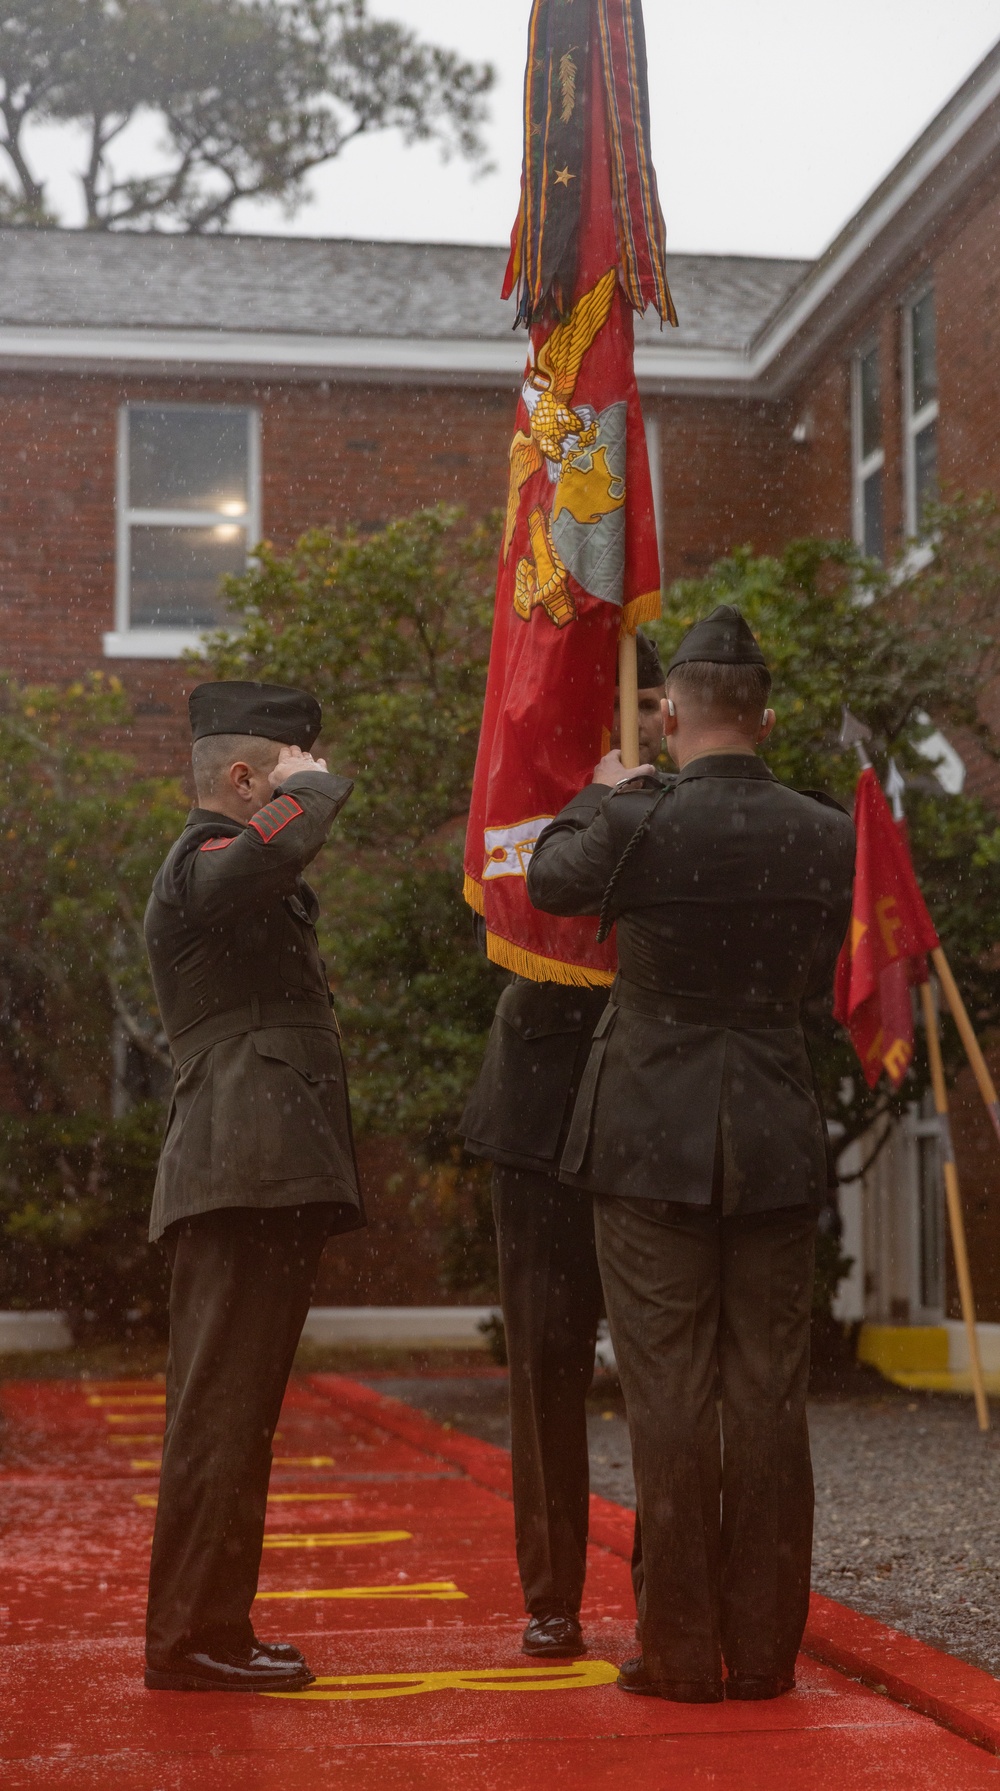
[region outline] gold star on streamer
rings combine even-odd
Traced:
[[[569,182],[576,177],[567,166],[555,172],[555,184],[564,186],[568,188]]]

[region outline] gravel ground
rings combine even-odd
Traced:
[[[970,1401],[928,1397],[910,1398],[888,1391],[882,1396],[811,1402],[810,1419],[817,1497],[813,1581],[815,1589],[1000,1676],[1000,1432],[979,1436]],[[370,1385],[422,1408],[439,1421],[509,1448],[506,1384],[502,1378],[457,1376],[371,1379]],[[629,1506],[635,1505],[627,1431],[618,1384],[609,1377],[597,1383],[588,1406],[593,1491]]]

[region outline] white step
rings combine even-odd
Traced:
[[[54,1351],[69,1349],[74,1341],[66,1315],[58,1311],[0,1311],[0,1353]]]
[[[499,1313],[493,1306],[359,1307],[312,1307],[303,1330],[303,1339],[316,1344],[331,1345],[389,1345],[397,1347],[452,1348],[487,1348],[487,1340],[480,1327]]]

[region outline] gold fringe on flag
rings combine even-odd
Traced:
[[[584,987],[598,987],[609,986],[615,981],[615,973],[600,971],[541,956],[517,946],[493,933],[487,933],[487,955],[492,962],[528,980],[539,982],[549,981]]]
[[[621,621],[621,631],[633,635],[641,624],[659,619],[661,612],[661,593],[659,589],[639,595],[624,604]]]
[[[466,902],[471,907],[481,916],[485,914],[485,900],[482,886],[466,873],[464,878],[463,895]]]

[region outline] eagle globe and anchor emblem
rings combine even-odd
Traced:
[[[504,554],[508,558],[517,522],[522,486],[544,466],[553,489],[551,508],[536,504],[527,515],[530,555],[518,559],[513,598],[514,611],[526,622],[539,604],[559,628],[576,619],[576,607],[568,584],[570,574],[590,596],[621,605],[624,573],[627,403],[619,400],[598,413],[588,404],[572,402],[583,359],[611,312],[617,277],[614,267],[577,301],[569,317],[550,333],[525,377],[521,392],[529,417],[530,434],[518,430],[511,444]]]

